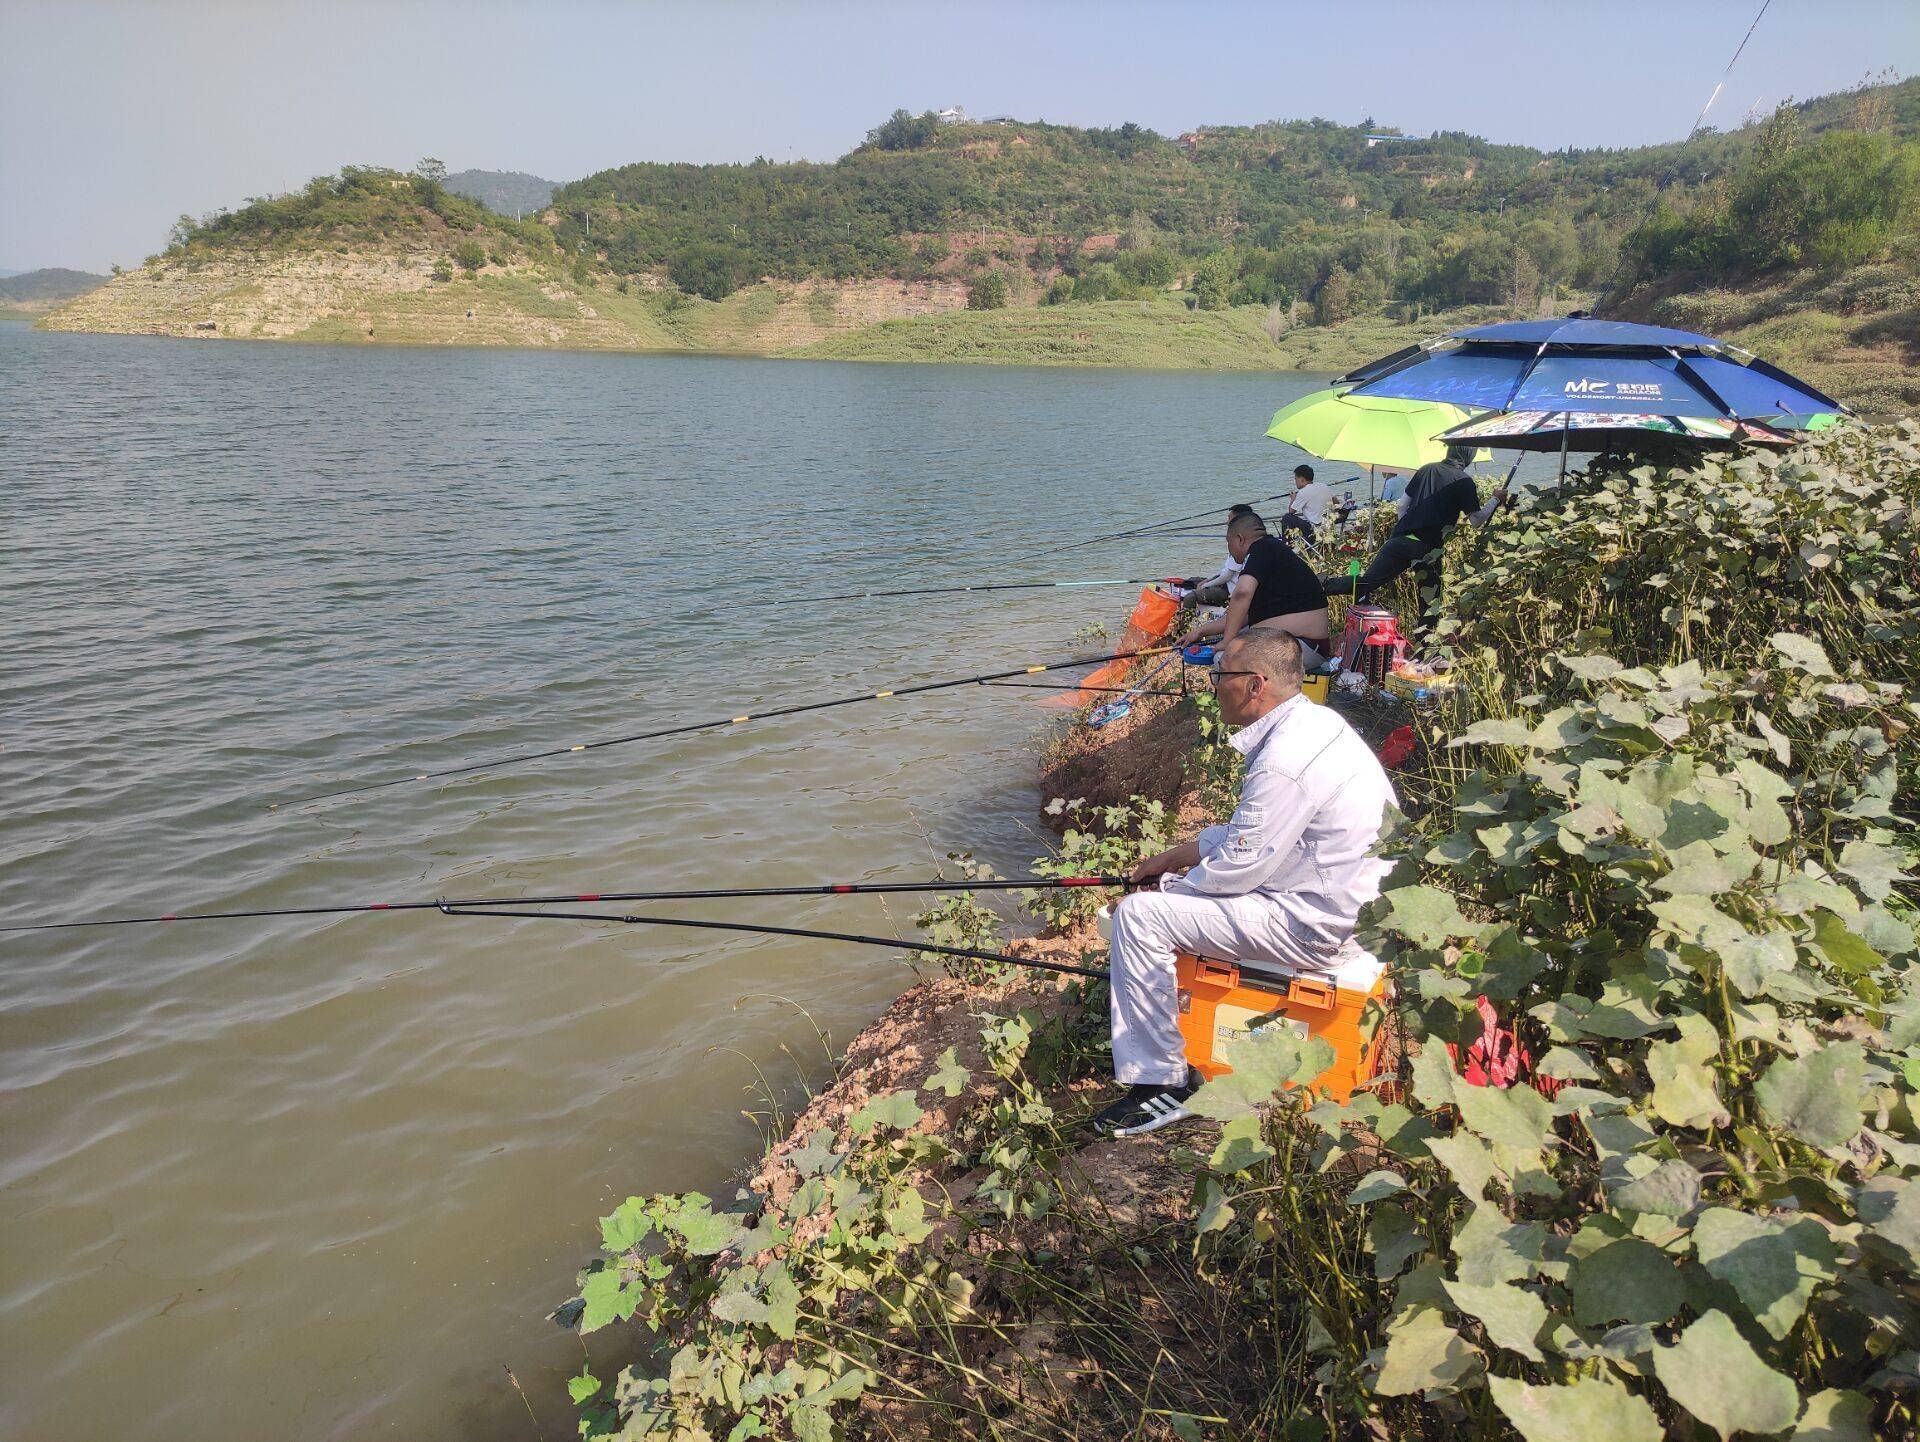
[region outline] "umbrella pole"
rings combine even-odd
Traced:
[[[1568,447],[1570,435],[1571,412],[1563,411],[1562,443],[1560,448],[1559,479],[1563,482],[1566,475],[1568,456]]]

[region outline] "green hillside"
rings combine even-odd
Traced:
[[[86,293],[107,282],[107,276],[63,268],[46,268],[0,277],[0,312],[12,311],[25,314],[36,314],[73,297]]]
[[[1421,137],[1318,120],[1207,127],[1170,138],[1132,124],[1093,129],[1019,121],[949,124],[899,111],[834,163],[634,164],[561,186],[547,210],[517,222],[456,191],[436,160],[412,174],[352,166],[289,194],[178,224],[155,272],[67,309],[71,328],[283,336],[335,329],[352,338],[447,343],[484,333],[493,343],[650,346],[660,337],[708,348],[875,359],[1006,360],[1077,364],[1342,368],[1471,318],[1551,313],[1579,305],[1699,328],[1753,346],[1857,404],[1881,411],[1920,403],[1920,78],[1786,106],[1764,122],[1664,146],[1546,152],[1450,132]],[[449,282],[492,285],[470,297]]]
[[[1659,147],[1544,152],[1453,133],[1414,138],[1318,120],[1200,129],[1176,140],[1136,126],[1087,130],[1035,122],[946,125],[900,112],[833,164],[630,165],[569,184],[556,194],[556,230],[564,246],[586,243],[616,272],[667,270],[683,288],[716,297],[752,278],[989,273],[1041,282],[1059,298],[1122,299],[1185,277],[1204,304],[1309,302],[1324,321],[1391,303],[1414,310],[1479,303],[1527,309],[1569,287],[1602,287],[1619,275],[1623,239],[1649,220],[1664,223],[1706,205],[1776,129],[1760,125]],[[1920,125],[1920,78],[1808,102],[1792,110],[1796,141],[1819,146],[1834,132],[1865,136],[1892,154],[1912,154]]]
[[[544,210],[551,202],[559,183],[525,173],[470,169],[447,174],[441,183],[448,192],[477,201],[499,214],[519,218]]]

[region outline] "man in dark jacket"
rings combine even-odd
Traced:
[[[1467,467],[1473,453],[1465,447],[1450,447],[1444,459],[1421,467],[1412,477],[1399,501],[1399,520],[1365,571],[1358,579],[1344,576],[1322,578],[1322,588],[1329,594],[1351,594],[1356,602],[1363,601],[1413,566],[1422,566],[1422,589],[1437,588],[1438,553],[1447,530],[1465,515],[1472,515],[1476,526],[1484,526],[1508,492],[1504,484],[1483,507],[1475,483]]]

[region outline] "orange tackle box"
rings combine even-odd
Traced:
[[[1387,1028],[1366,1015],[1369,1001],[1385,1001],[1388,986],[1383,973],[1376,975],[1369,989],[1339,986],[1334,979],[1292,973],[1275,963],[1238,964],[1179,953],[1176,958],[1179,1021],[1189,1063],[1207,1080],[1232,1071],[1218,1055],[1223,1042],[1270,1025],[1287,1025],[1300,1036],[1323,1036],[1335,1049],[1334,1063],[1312,1083],[1314,1090],[1337,1101],[1346,1101],[1354,1090],[1377,1075]]]

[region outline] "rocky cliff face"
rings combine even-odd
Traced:
[[[582,285],[537,266],[515,262],[445,279],[445,257],[435,249],[251,254],[202,260],[157,260],[57,309],[40,323],[50,330],[199,337],[369,343],[544,346],[646,350],[703,349],[767,352],[803,347],[832,335],[891,319],[944,312],[965,307],[965,288],[956,282],[849,281],[761,282],[716,303],[667,296],[648,278],[629,283],[625,293],[612,284]]]

